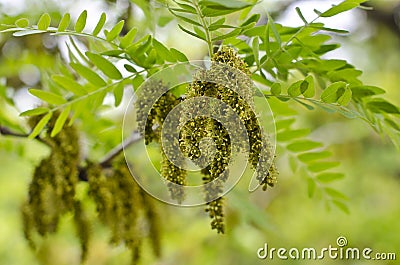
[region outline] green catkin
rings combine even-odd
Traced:
[[[248,76],[249,80],[236,80],[239,89],[245,98],[240,97],[235,92],[230,89],[221,96],[222,101],[231,106],[240,117],[244,123],[249,139],[250,148],[249,161],[253,168],[256,169],[256,178],[263,187],[263,190],[267,190],[267,186],[273,186],[276,182],[278,172],[272,158],[269,150],[272,150],[268,137],[265,136],[262,131],[255,113],[251,108],[254,103],[253,100],[252,83],[250,78],[251,74],[245,62],[239,58],[236,52],[232,48],[224,47],[213,56],[213,61],[226,64],[240,71]],[[235,73],[231,74],[232,79],[235,79]],[[267,152],[261,152],[262,149],[267,150]]]
[[[109,182],[104,174],[100,165],[89,161],[87,161],[87,177],[89,185],[89,195],[93,198],[96,205],[96,209],[100,220],[103,224],[108,225],[113,223],[113,218],[112,214],[114,201],[114,195],[112,190],[110,189]]]
[[[80,238],[81,250],[81,259],[83,262],[87,258],[89,242],[91,234],[90,232],[91,228],[91,225],[87,216],[82,208],[81,202],[75,200],[74,205],[74,219],[75,227],[79,240]]]
[[[134,180],[124,159],[119,157],[115,159],[111,168],[104,169],[98,164],[87,161],[87,176],[89,184],[89,194],[94,200],[96,204],[96,208],[101,222],[109,228],[111,232],[111,237],[110,242],[114,244],[125,244],[132,254],[131,262],[136,265],[140,258],[140,251],[143,239],[147,234],[150,239],[155,255],[159,257],[160,251],[160,229],[159,218],[153,200],[139,186]],[[143,219],[148,225],[148,233],[143,230],[141,223]]]
[[[160,81],[149,80],[142,88],[142,94],[138,96],[139,100],[136,103],[137,111],[138,127],[140,132],[144,133],[145,143],[146,145],[153,141],[154,141],[160,144],[160,151],[162,155],[162,160],[161,175],[167,180],[171,182],[168,186],[171,194],[171,198],[181,203],[184,199],[183,186],[186,182],[186,171],[177,166],[168,159],[162,147],[161,140],[161,132],[163,124],[168,114],[180,101],[180,100],[170,92],[167,92],[157,99],[155,95],[159,95],[159,91],[166,91],[169,89]],[[154,103],[151,107],[150,113],[146,113],[153,101]],[[175,150],[179,148],[177,144]],[[172,153],[168,155],[175,155]]]
[[[272,148],[268,138],[260,125],[254,109],[254,98],[255,92],[251,78],[251,73],[247,65],[232,48],[223,47],[212,56],[212,62],[210,70],[200,70],[194,76],[194,80],[188,87],[184,100],[203,96],[215,98],[226,104],[238,115],[245,127],[249,140],[249,163],[256,171],[256,178],[264,190],[269,186],[274,186],[278,172],[275,165],[271,153]],[[203,181],[206,185],[205,198],[207,204],[206,209],[212,220],[211,226],[220,233],[224,233],[223,216],[223,201],[220,197],[223,191],[223,186],[229,175],[228,167],[233,151],[240,151],[244,146],[239,146],[232,149],[230,137],[223,124],[212,118],[203,116],[193,117],[197,110],[209,108],[211,103],[191,104],[183,110],[180,127],[179,148],[183,154],[199,166],[209,164],[202,171]],[[168,91],[167,87],[160,81],[152,81],[146,83],[136,104],[138,111],[139,129],[144,135],[146,145],[152,141],[158,142],[161,147],[161,129],[167,115],[180,101],[172,93],[167,92],[159,98],[155,98],[162,91]],[[186,172],[172,163],[176,158],[173,153],[166,154],[161,148],[162,160],[161,175],[171,182],[182,186],[169,185],[171,197],[181,203],[184,197],[182,185],[185,185]],[[212,140],[215,145],[214,156],[211,161],[211,149],[201,144],[204,138]],[[219,115],[225,115],[225,109],[217,110]]]
[[[141,189],[140,191],[141,199],[142,197],[143,206],[149,229],[149,235],[151,242],[152,247],[154,254],[157,258],[161,256],[161,247],[160,218],[161,218],[156,210],[154,198],[150,197],[145,191]]]
[[[25,234],[32,247],[34,245],[30,236],[34,229],[42,236],[56,232],[60,217],[65,213],[74,211],[74,205],[75,187],[78,182],[78,166],[80,153],[78,133],[75,127],[71,126],[63,130],[54,137],[50,137],[47,133],[42,139],[50,148],[50,155],[42,160],[35,169],[31,182],[29,186],[28,199],[22,208],[22,215],[24,226]],[[52,130],[59,115],[58,111],[53,116],[48,125],[48,132]],[[35,116],[28,121],[32,128],[40,121],[40,116]]]
[[[273,186],[276,181],[277,170],[273,163],[270,167],[271,158],[269,152],[260,152],[264,148],[270,149],[269,140],[264,136],[253,108],[254,104],[254,91],[250,72],[246,64],[231,47],[223,47],[212,56],[212,64],[209,70],[200,71],[194,76],[194,80],[189,86],[186,95],[187,99],[204,96],[212,97],[220,100],[231,107],[244,123],[249,139],[249,162],[257,172],[257,179],[264,190],[269,186]],[[198,158],[202,155],[199,146],[201,138],[211,137],[215,144],[217,149],[213,160],[208,167],[202,170],[204,183],[214,182],[205,191],[205,198],[207,202],[206,210],[212,220],[211,227],[220,233],[224,233],[223,219],[222,200],[219,196],[222,192],[224,183],[228,177],[228,167],[232,149],[229,135],[220,123],[210,118],[202,117],[190,118],[190,110],[188,108],[185,121],[188,120],[182,127],[180,142],[180,146],[185,155],[193,160]],[[193,106],[200,108],[206,106]],[[203,80],[214,80],[209,82]]]

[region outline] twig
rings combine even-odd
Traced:
[[[25,134],[13,132],[12,130],[4,126],[0,126],[0,135],[16,137],[23,138],[28,138],[29,136],[29,134]],[[36,136],[35,139],[47,145],[49,145],[49,144],[38,136]]]
[[[30,135],[27,134],[23,134],[14,132],[8,128],[3,126],[0,126],[0,134],[6,136],[10,136],[26,138]]]

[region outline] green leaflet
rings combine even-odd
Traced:
[[[316,160],[327,158],[333,155],[332,154],[332,153],[328,151],[321,151],[319,152],[311,152],[305,153],[298,155],[299,160],[305,163],[307,163]]]
[[[124,84],[121,82],[115,86],[115,87],[113,91],[114,98],[115,104],[114,102],[116,108],[117,107],[121,104],[123,98],[124,90]]]
[[[58,30],[56,31],[61,32],[65,31],[68,27],[70,23],[70,14],[68,13],[66,13],[62,18],[59,24],[58,29]]]
[[[113,63],[112,63],[106,59],[102,56],[101,55],[89,52],[86,52],[86,55],[93,64],[107,76],[112,79],[121,79],[122,77],[121,73],[120,72]]]
[[[307,76],[301,84],[300,86],[300,90],[301,94],[302,94],[307,98],[311,98],[315,95],[314,80],[312,76],[310,75],[308,76]]]
[[[271,94],[275,96],[279,96],[281,93],[281,84],[279,83],[274,83],[271,87]]]
[[[21,117],[30,116],[35,116],[39,115],[44,114],[50,111],[48,108],[43,107],[39,107],[37,108],[25,111],[21,113],[20,114]]]
[[[367,104],[368,109],[375,113],[385,113],[396,114],[400,114],[400,111],[398,107],[394,105],[383,99],[377,98],[375,98],[368,101]]]
[[[94,85],[98,87],[101,87],[106,86],[107,83],[96,73],[94,71],[87,67],[77,63],[70,63],[71,66],[75,71],[89,82]]]
[[[33,95],[46,102],[50,104],[57,105],[61,105],[67,102],[68,101],[61,96],[51,92],[37,89],[29,89],[29,92]]]
[[[288,130],[281,132],[280,131],[277,135],[277,141],[281,142],[285,142],[289,141],[306,136],[310,133],[310,130],[308,129],[298,129],[296,130]]]
[[[120,46],[121,48],[125,48],[132,44],[137,33],[138,29],[136,28],[131,28],[128,33],[120,39]]]
[[[319,172],[323,171],[336,167],[340,165],[340,163],[335,161],[333,162],[329,161],[327,162],[323,161],[325,162],[316,162],[309,165],[308,168],[311,172]]]
[[[49,14],[48,13],[44,13],[40,18],[37,25],[39,30],[47,30],[47,29],[50,25],[51,21],[51,18]]]
[[[344,174],[343,173],[339,173],[325,172],[326,173],[321,173],[316,176],[316,178],[319,182],[326,183],[330,182],[344,178]]]
[[[75,25],[75,31],[79,33],[80,32],[82,32],[86,25],[87,15],[87,10],[84,10],[79,16]]]
[[[106,21],[106,14],[103,12],[100,17],[98,22],[92,33],[92,35],[97,36],[99,34],[103,27]]]
[[[292,143],[287,146],[287,149],[294,152],[301,152],[310,150],[318,148],[323,146],[321,143],[309,140],[299,140]]]
[[[319,15],[322,17],[331,17],[343,12],[347,11],[359,6],[362,3],[368,1],[366,0],[346,0],[337,5],[335,5],[331,8]]]
[[[337,102],[340,97],[343,95],[339,93],[340,89],[342,89],[344,90],[347,85],[345,82],[341,81],[340,81],[332,84],[325,89],[321,95],[321,100],[324,102],[329,103],[333,103]]]
[[[61,75],[53,75],[52,77],[53,81],[65,89],[75,94],[76,95],[81,96],[87,94],[88,91],[81,85],[79,83],[72,79],[68,77]]]
[[[29,139],[33,139],[37,137],[49,121],[51,118],[53,114],[53,112],[50,112],[41,118],[41,119],[37,124],[29,136]]]
[[[289,96],[293,97],[297,97],[297,96],[301,95],[301,85],[303,84],[303,80],[298,80],[300,81],[297,81],[289,86],[288,91],[287,91]]]
[[[19,19],[15,22],[15,25],[20,28],[25,28],[29,26],[29,20],[26,18],[21,18]]]
[[[66,122],[71,110],[71,105],[68,105],[61,113],[57,118],[56,122],[51,133],[51,137],[53,137],[59,133],[62,129],[65,123]]]
[[[106,32],[106,37],[107,41],[111,42],[112,41],[119,35],[122,30],[124,26],[124,20],[120,20],[107,34]]]

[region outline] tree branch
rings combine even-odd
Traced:
[[[29,136],[29,134],[25,134],[13,132],[12,130],[4,126],[0,126],[0,135],[16,137],[23,138],[28,138]],[[35,139],[47,145],[49,145],[49,144],[38,136],[36,136]]]
[[[6,136],[10,136],[17,137],[26,138],[30,135],[26,134],[23,134],[14,132],[8,128],[3,126],[0,126],[0,134]]]
[[[123,152],[124,149],[137,142],[141,140],[143,138],[142,137],[138,131],[134,131],[129,138],[125,139],[121,144],[115,147],[107,154],[104,157],[99,163],[101,167],[106,168],[111,166],[111,163],[113,159]]]

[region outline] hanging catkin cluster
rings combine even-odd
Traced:
[[[254,90],[250,72],[246,64],[232,48],[224,47],[212,56],[212,64],[209,70],[199,70],[194,76],[194,80],[189,86],[183,101],[204,97],[216,99],[232,109],[243,123],[248,136],[249,162],[256,171],[256,177],[263,189],[274,185],[277,173],[270,150],[272,150],[268,138],[260,125],[254,110]],[[193,101],[184,107],[181,116],[179,142],[171,141],[173,146],[172,150],[181,150],[184,155],[202,168],[203,180],[205,187],[205,200],[207,204],[206,210],[212,220],[211,227],[224,234],[223,213],[223,186],[229,176],[228,168],[233,151],[244,150],[244,144],[233,148],[230,136],[225,124],[212,117],[205,115],[194,115],[202,110],[207,109],[218,116],[228,115],[225,106],[215,110],[214,102],[210,100],[209,102],[199,101]],[[171,160],[177,159],[173,152],[165,154],[161,142],[161,132],[163,124],[169,112],[182,101],[171,93],[163,82],[151,80],[145,84],[142,90],[144,94],[140,96],[136,104],[139,131],[143,133],[146,145],[153,141],[160,143],[162,158],[161,174],[164,178],[177,185],[169,185],[171,197],[179,202],[184,199],[183,185],[185,185],[186,171],[174,164]],[[204,144],[204,139],[211,140],[214,144]],[[161,97],[157,98],[161,90],[165,92]],[[235,119],[227,122],[236,123]]]
[[[148,144],[153,141],[154,141],[160,144],[160,150],[162,157],[161,175],[167,180],[171,182],[168,186],[170,191],[171,197],[179,202],[182,202],[184,196],[182,187],[185,185],[186,171],[177,166],[169,160],[161,144],[161,134],[162,126],[168,114],[181,100],[170,92],[167,92],[157,99],[158,91],[167,91],[168,89],[163,83],[162,81],[157,81],[151,80],[142,87],[142,90],[145,96],[139,96],[140,100],[136,103],[137,111],[138,126],[140,132],[144,133],[145,143]],[[151,105],[150,113],[147,113],[147,111]],[[173,153],[169,153],[170,157],[174,155]],[[151,106],[154,101],[155,103]]]
[[[90,188],[89,195],[94,199],[99,217],[100,221],[111,230],[111,243],[115,244],[124,243],[132,252],[132,264],[137,264],[140,257],[140,249],[144,237],[149,236],[151,240],[153,249],[156,256],[160,256],[160,236],[158,219],[159,218],[152,200],[138,185],[132,177],[124,159],[117,159],[110,168],[103,169],[100,165],[88,161],[87,170],[87,176]]]
[[[89,194],[95,201],[99,220],[111,230],[111,242],[115,244],[124,243],[132,252],[132,264],[136,264],[139,259],[139,249],[144,237],[150,238],[155,255],[160,256],[160,231],[158,217],[153,199],[143,191],[133,179],[123,157],[118,157],[110,168],[104,168],[98,163],[87,162],[84,168],[80,163],[80,148],[77,129],[73,126],[67,126],[53,138],[46,134],[40,139],[50,147],[50,155],[42,160],[36,168],[29,189],[28,200],[22,205],[22,213],[25,235],[31,246],[36,247],[32,238],[32,232],[37,231],[39,235],[44,236],[56,232],[61,216],[69,212],[73,213],[76,231],[81,244],[82,254],[82,260],[86,259],[91,233],[91,222],[86,213],[82,202],[75,197],[76,186],[79,180],[78,169],[84,170],[89,188]],[[49,123],[47,132],[52,130],[59,113],[55,113]],[[33,128],[41,118],[35,117],[30,120],[30,124]]]
[[[29,188],[28,200],[22,205],[22,212],[25,236],[34,248],[34,243],[31,236],[33,231],[37,231],[42,236],[56,232],[58,227],[60,217],[67,212],[73,212],[78,234],[81,240],[82,246],[82,256],[86,256],[87,245],[89,238],[89,226],[87,218],[83,211],[79,201],[75,200],[75,189],[78,182],[78,168],[80,156],[80,149],[78,136],[78,132],[74,126],[70,126],[65,128],[54,137],[50,137],[48,134],[41,139],[50,147],[50,155],[42,160],[35,169]],[[49,122],[48,127],[48,131],[52,130],[60,113],[55,113]],[[41,117],[32,117],[29,122],[33,128]]]

